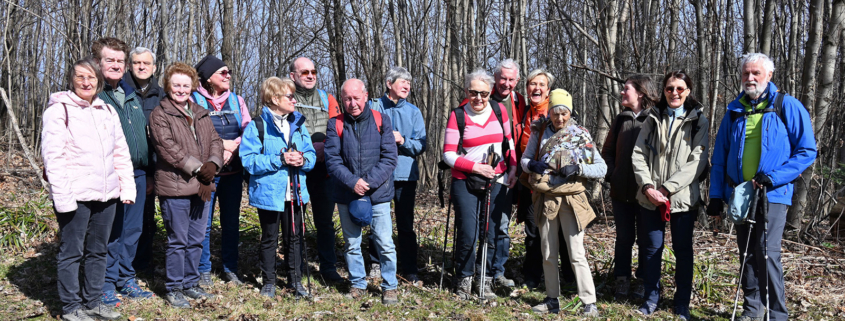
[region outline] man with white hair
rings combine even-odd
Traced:
[[[770,320],[787,320],[781,252],[781,243],[788,208],[791,204],[793,191],[793,181],[814,162],[817,153],[812,124],[807,110],[797,99],[779,91],[771,81],[774,65],[770,58],[761,53],[749,53],[742,57],[740,70],[743,92],[727,106],[727,111],[720,125],[712,155],[712,166],[710,180],[710,201],[706,212],[712,216],[720,216],[724,210],[724,204],[731,196],[736,185],[751,180],[755,189],[766,188],[766,196],[755,211],[749,210],[749,215],[756,212],[756,217],[748,217],[756,223],[739,225],[737,238],[741,257],[749,250],[745,259],[741,281],[745,299],[740,320],[762,320],[768,307]],[[768,223],[762,214],[767,208],[768,214]]]

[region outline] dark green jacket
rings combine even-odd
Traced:
[[[125,96],[125,101],[122,106],[118,103],[111,87],[107,82],[103,91],[98,94],[98,97],[114,108],[120,117],[121,124],[130,151],[131,159],[134,169],[139,170],[147,170],[149,165],[149,146],[147,140],[147,131],[146,133],[147,121],[141,103],[141,98],[138,96],[133,88],[121,80],[118,84],[124,90]]]

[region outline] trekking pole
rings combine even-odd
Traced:
[[[444,229],[444,236],[442,256],[442,260],[440,280],[439,284],[438,291],[441,291],[445,272],[446,258],[445,253],[446,255],[446,249],[448,242],[448,237],[449,225],[451,213],[452,204],[451,193],[449,197],[449,202],[447,212],[447,218],[446,225]]]
[[[762,192],[763,210],[762,210],[764,222],[764,233],[763,246],[765,262],[765,272],[766,306],[765,315],[767,321],[770,320],[770,310],[769,312],[770,296],[769,280],[768,265],[769,253],[768,246],[768,206],[767,189],[764,185],[762,188]]]
[[[490,209],[492,184],[494,184],[495,173],[493,178],[487,179],[486,186],[484,208],[482,212],[484,220],[484,231],[481,238],[482,254],[482,259],[480,275],[479,294],[482,306],[486,300],[484,295],[486,279],[486,265],[487,251],[489,239],[488,232],[489,234]],[[487,163],[495,170],[500,160],[498,155],[494,151],[493,146],[488,147]]]
[[[296,195],[297,199],[293,201],[298,205],[301,222],[300,245],[300,254],[305,265],[306,274],[308,291],[308,297],[312,296],[311,277],[307,259],[307,245],[304,239],[305,231],[304,203],[302,203],[301,186],[298,175],[299,169],[294,167],[293,171],[294,177],[291,184],[295,184]],[[292,142],[291,149],[297,153],[296,144]],[[291,220],[295,223],[295,220]],[[296,268],[302,268],[300,266]]]
[[[753,230],[754,224],[756,224],[755,218],[756,208],[758,200],[758,196],[756,192],[752,194],[751,202],[749,209],[750,213],[746,216],[745,223],[749,224],[748,234],[745,249],[742,253],[743,258],[742,258],[740,274],[737,283],[733,313],[732,314],[731,321],[734,321],[737,310],[740,290],[742,282],[742,277],[744,273],[744,268],[747,261],[747,254],[750,241]]]

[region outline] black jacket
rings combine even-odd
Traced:
[[[632,153],[641,128],[642,124],[647,118],[647,111],[643,110],[636,116],[630,108],[625,108],[621,113],[617,115],[611,125],[610,131],[607,136],[601,152],[601,155],[607,164],[607,173],[604,179],[611,184],[611,190],[610,194],[612,199],[625,202],[636,203],[637,201],[636,196],[638,192],[637,184],[634,175],[632,163]]]
[[[124,82],[134,89],[136,93],[141,99],[143,112],[147,119],[148,123],[149,123],[150,114],[159,104],[162,99],[166,96],[165,92],[162,87],[161,88],[158,81],[155,76],[151,76],[148,90],[145,93],[141,91],[130,72],[126,72],[123,78]]]

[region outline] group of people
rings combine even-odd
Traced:
[[[425,120],[417,107],[407,101],[413,78],[402,66],[389,69],[384,80],[385,95],[371,99],[362,80],[347,79],[339,89],[340,101],[317,86],[318,72],[312,60],[301,56],[290,64],[288,77],[264,79],[257,96],[262,106],[251,113],[243,98],[231,91],[232,72],[225,62],[209,54],[194,66],[177,62],[166,67],[159,85],[153,51],[142,47],[131,49],[117,38],[100,38],[93,43],[90,56],[75,62],[69,72],[68,90],[52,94],[43,118],[42,155],[60,231],[60,248],[57,257],[59,295],[65,320],[118,319],[121,300],[140,300],[155,296],[136,282],[136,271],[150,269],[156,195],[167,235],[165,300],[176,308],[191,308],[189,299],[211,298],[210,230],[216,202],[221,225],[222,280],[239,286],[238,257],[241,194],[246,181],[250,205],[257,208],[261,231],[259,257],[263,296],[275,297],[279,232],[283,242],[285,284],[297,299],[311,297],[302,280],[308,269],[304,238],[306,207],[310,205],[316,229],[320,277],[329,282],[343,282],[337,268],[333,214],[337,206],[352,300],[367,296],[367,278],[380,278],[383,304],[398,304],[398,276],[419,287],[414,211],[419,170],[417,157],[426,150]],[[553,87],[555,76],[541,68],[528,73],[525,97],[514,90],[521,77],[518,65],[511,58],[499,62],[492,75],[482,69],[467,74],[464,83],[465,100],[449,113],[443,148],[443,163],[451,169],[451,201],[455,206],[454,291],[460,299],[494,299],[494,288],[516,286],[504,273],[510,247],[509,229],[513,205],[517,207],[515,220],[526,223],[526,255],[522,263],[523,285],[533,289],[545,280],[546,299],[532,309],[538,313],[558,313],[561,277],[576,284],[584,315],[597,316],[596,293],[583,241],[586,228],[595,217],[586,194],[588,180],[609,180],[617,229],[616,260],[616,297],[622,301],[630,296],[632,249],[635,239],[640,249],[636,277],[643,279],[643,305],[637,310],[646,315],[653,314],[659,301],[664,222],[670,222],[677,261],[675,313],[688,320],[693,271],[692,233],[698,207],[705,206],[698,187],[703,173],[711,171],[709,215],[720,215],[734,185],[749,180],[770,189],[769,256],[762,255],[760,228],[740,227],[740,234],[755,233],[748,273],[741,279],[746,296],[744,318],[760,318],[762,297],[772,293],[771,316],[786,318],[779,252],[782,230],[794,178],[815,159],[815,145],[808,114],[794,98],[774,99],[781,94],[770,80],[774,67],[767,56],[749,53],[742,62],[743,93],[727,108],[743,117],[724,117],[709,168],[709,123],[692,94],[691,78],[682,71],[670,72],[662,81],[664,95],[658,99],[648,76],[634,75],[627,79],[620,100],[625,109],[614,120],[601,152],[587,130],[579,125],[570,93]],[[365,227],[369,226],[367,256],[362,246]],[[776,113],[764,113],[776,102],[783,102]],[[768,268],[768,283],[759,276]],[[394,216],[398,233],[394,246]]]

